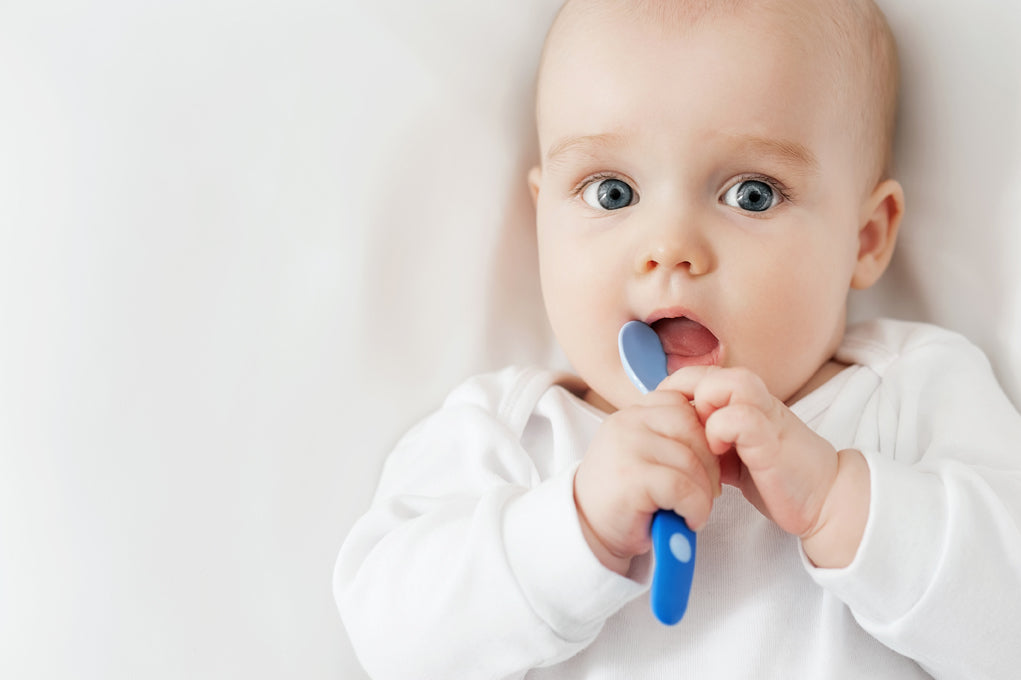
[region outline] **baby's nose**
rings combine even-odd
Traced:
[[[675,228],[657,230],[654,236],[648,239],[640,250],[635,263],[635,271],[640,274],[647,274],[657,270],[665,270],[669,272],[676,270],[683,270],[694,276],[706,274],[714,267],[714,260],[710,247],[703,236],[696,229]]]

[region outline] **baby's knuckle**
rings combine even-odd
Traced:
[[[677,501],[682,501],[697,496],[703,487],[699,482],[700,472],[695,466],[689,463],[685,468],[674,473],[671,483],[671,495]]]
[[[739,367],[734,369],[734,382],[744,393],[756,393],[762,389],[764,385],[759,375],[747,367]]]
[[[662,390],[659,397],[663,405],[672,406],[680,406],[689,404],[688,398],[681,392],[676,390]]]

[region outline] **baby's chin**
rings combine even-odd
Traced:
[[[601,379],[594,378],[588,379],[585,375],[581,375],[587,389],[584,393],[579,395],[583,400],[600,410],[609,414],[636,404],[643,398],[643,393],[631,383],[621,367],[619,375],[603,375]]]
[[[635,402],[634,400],[628,401],[617,398],[612,400],[608,399],[590,386],[584,394],[580,396],[588,403],[601,411],[610,414]],[[637,390],[635,390],[635,399],[639,396]]]

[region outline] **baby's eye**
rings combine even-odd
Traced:
[[[751,212],[762,212],[774,207],[779,203],[780,199],[776,192],[768,183],[758,180],[745,180],[734,185],[725,193],[723,200],[727,205]]]
[[[634,193],[631,187],[622,180],[612,178],[592,182],[586,186],[582,194],[583,200],[591,207],[608,211],[621,209],[630,205],[634,202]]]

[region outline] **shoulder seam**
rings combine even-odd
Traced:
[[[544,393],[556,382],[556,375],[551,372],[532,367],[521,369],[515,378],[511,387],[503,397],[497,408],[497,415],[516,436],[521,435],[533,411],[536,404]]]

